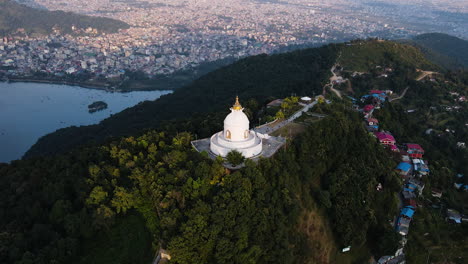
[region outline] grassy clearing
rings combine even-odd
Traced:
[[[315,208],[314,210],[305,210],[300,218],[299,225],[299,229],[301,233],[306,234],[308,247],[311,249],[310,255],[308,259],[303,262],[305,263],[316,263],[318,264],[333,263],[330,256],[336,252],[336,247],[334,243],[334,238],[332,232],[328,223],[325,217]]]
[[[292,122],[287,125],[277,130],[270,135],[275,136],[290,137],[294,138],[295,137],[306,130],[306,128],[304,125],[293,122]]]

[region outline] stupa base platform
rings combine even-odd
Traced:
[[[262,138],[262,151],[259,155],[249,158],[254,161],[258,161],[261,157],[265,158],[269,158],[275,154],[286,142],[286,139],[282,137],[276,137],[270,136],[267,138]],[[213,153],[210,149],[210,142],[211,138],[203,138],[205,139],[195,140],[191,142],[191,143],[195,150],[201,153],[205,151],[212,160],[216,159],[217,155]],[[224,166],[230,169],[237,169],[243,166],[239,166],[233,167],[228,165],[231,165],[227,163]]]

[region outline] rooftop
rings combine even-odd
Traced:
[[[387,140],[395,142],[396,141],[394,137],[389,133],[383,132],[377,132],[373,133],[375,134],[377,138],[381,141]]]
[[[401,162],[397,167],[397,169],[401,170],[406,172],[410,170],[411,166],[411,164],[403,162]]]
[[[420,150],[423,151],[423,148],[418,144],[411,143],[407,143],[406,145],[408,149],[416,150]]]

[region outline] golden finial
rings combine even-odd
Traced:
[[[242,110],[242,107],[240,103],[239,104],[239,99],[237,95],[236,97],[236,101],[232,108],[234,110]]]

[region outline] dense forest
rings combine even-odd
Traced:
[[[57,28],[64,33],[74,33],[71,26],[74,26],[78,29],[83,30],[89,27],[97,29],[99,33],[103,32],[108,33],[116,32],[120,29],[124,29],[129,28],[129,25],[121,21],[113,19],[100,17],[95,17],[75,14],[70,12],[56,11],[51,11],[32,8],[18,3],[12,0],[0,0],[0,36],[4,36],[16,33],[20,29],[24,29],[24,33],[33,34],[48,34],[53,32],[53,28]]]
[[[51,158],[37,158],[0,165],[0,186],[2,190],[0,202],[0,262],[5,263],[68,263],[73,259],[77,263],[147,263],[159,246],[168,249],[175,263],[290,263],[318,261],[324,249],[298,229],[301,213],[316,207],[323,208],[334,234],[330,239],[340,247],[352,245],[371,249],[359,257],[363,261],[372,254],[390,254],[396,247],[397,237],[386,222],[397,210],[396,194],[400,185],[399,178],[391,171],[396,162],[387,158],[386,151],[371,139],[359,121],[359,115],[338,105],[329,111],[329,117],[311,127],[271,159],[260,160],[258,164],[247,162],[246,168],[233,172],[225,170],[220,159],[213,161],[191,149],[190,141],[194,135],[186,132],[175,134],[151,131],[139,137],[127,137],[99,147],[87,148]],[[336,258],[336,249],[328,249],[326,258]],[[380,182],[386,186],[384,191],[378,193],[374,187]]]

